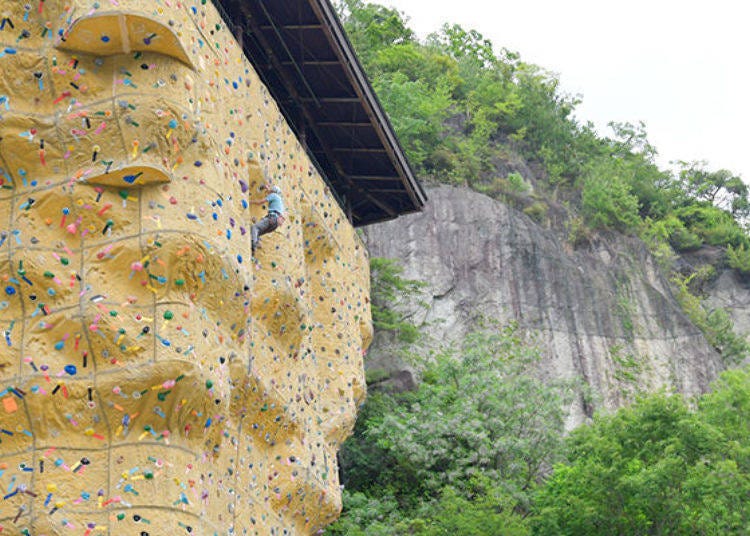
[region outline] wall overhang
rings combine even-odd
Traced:
[[[250,60],[313,161],[332,189],[353,225],[360,226],[392,219],[404,214],[421,211],[426,201],[425,193],[412,171],[390,123],[376,96],[329,0],[214,0]]]

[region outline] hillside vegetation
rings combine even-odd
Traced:
[[[326,533],[346,535],[699,534],[743,534],[750,531],[750,427],[750,375],[741,369],[728,372],[717,382],[713,393],[693,402],[664,393],[646,396],[614,415],[600,417],[563,438],[564,407],[573,387],[562,383],[542,383],[528,372],[539,357],[533,341],[513,326],[496,326],[490,321],[462,342],[435,355],[414,355],[424,372],[421,384],[413,392],[395,393],[372,387],[353,436],[343,447],[341,461],[345,503],[342,518]],[[746,338],[735,333],[726,311],[704,309],[699,297],[703,285],[727,266],[750,278],[750,240],[744,223],[750,214],[749,188],[729,170],[709,170],[703,162],[679,162],[674,170],[659,169],[643,124],[612,124],[609,137],[574,118],[579,99],[561,92],[556,75],[522,60],[519,54],[495,46],[476,32],[448,24],[424,41],[418,40],[399,11],[357,0],[341,0],[338,10],[351,40],[418,176],[425,181],[466,185],[517,207],[540,224],[555,230],[574,247],[586,247],[603,235],[629,234],[644,239],[668,276],[686,313],[731,366],[749,355]],[[404,344],[418,342],[419,330],[389,306],[403,293],[414,292],[420,283],[403,279],[394,260],[373,259],[373,311],[376,328],[397,332]],[[722,252],[711,265],[676,270],[676,256],[710,246]]]
[[[552,204],[563,203],[570,220],[581,218],[578,234],[610,229],[665,241],[678,252],[699,248],[703,244],[733,247],[732,264],[743,270],[750,244],[741,222],[750,214],[749,190],[740,178],[726,170],[708,170],[702,162],[680,162],[678,172],[659,169],[655,163],[656,149],[649,142],[643,124],[611,124],[611,138],[597,134],[590,123],[582,124],[573,116],[579,99],[561,92],[557,76],[540,67],[522,61],[519,54],[503,49],[497,54],[492,44],[477,32],[446,24],[424,42],[418,41],[399,12],[360,0],[344,0],[341,4],[342,20],[416,173],[423,180],[463,184],[507,198],[519,198],[528,193],[547,207],[536,208],[537,217]],[[507,168],[514,154],[523,157],[535,172],[532,179]]]

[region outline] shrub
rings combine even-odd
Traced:
[[[350,494],[340,521],[332,527],[332,534],[363,534],[466,535],[485,536],[526,534],[524,518],[517,514],[530,511],[532,493],[550,466],[559,458],[565,419],[565,408],[570,402],[570,384],[558,381],[540,381],[532,373],[540,357],[539,350],[531,345],[531,340],[513,326],[489,328],[469,335],[458,348],[450,348],[433,357],[424,372],[423,382],[416,391],[399,394],[376,392],[368,399],[351,438],[344,443],[341,453],[342,482]],[[394,503],[398,508],[401,521],[395,526]],[[389,520],[392,532],[378,532]]]
[[[507,193],[518,194],[522,195],[527,193],[531,190],[530,186],[518,172],[512,172],[507,175],[506,179],[507,187]]]
[[[547,217],[548,209],[547,205],[541,201],[537,201],[532,204],[525,208],[524,208],[523,212],[533,220],[536,222],[541,224],[544,223]]]
[[[749,242],[745,233],[730,213],[706,202],[696,203],[677,209],[674,214],[690,232],[702,238],[705,243],[717,246],[731,245],[735,247]]]
[[[700,272],[696,272],[690,276],[684,277],[675,274],[671,280],[676,291],[675,295],[683,310],[690,320],[701,330],[708,341],[716,350],[720,352],[725,363],[730,364],[735,364],[740,362],[750,354],[750,346],[743,335],[735,334],[733,322],[726,311],[719,309],[708,310],[701,302],[700,298],[691,292],[690,286],[696,277],[700,277]]]
[[[595,169],[585,178],[582,193],[582,213],[587,224],[594,229],[614,229],[624,232],[628,232],[636,229],[640,223],[638,200],[630,191],[626,183],[616,176],[603,173],[604,169]]]
[[[370,259],[371,279],[371,307],[373,324],[376,329],[395,333],[400,341],[407,343],[416,342],[419,337],[419,329],[399,306],[410,301],[426,283],[420,281],[402,278],[403,268],[393,259],[374,257]]]
[[[727,251],[727,259],[730,267],[737,270],[742,276],[746,277],[750,276],[750,249],[746,248],[744,244],[741,244],[738,248],[734,248],[729,244]]]
[[[569,463],[558,466],[538,497],[534,533],[542,535],[648,535],[743,534],[750,519],[750,509],[742,498],[750,491],[747,469],[737,463],[737,449],[732,448],[722,430],[714,426],[701,414],[693,411],[681,397],[661,394],[642,399],[631,407],[622,409],[613,416],[597,416],[591,426],[582,426],[573,432],[568,443]],[[728,404],[719,410],[730,414],[734,407]]]
[[[591,230],[587,227],[584,221],[581,217],[576,216],[569,220],[566,225],[568,237],[567,240],[574,248],[583,246],[590,243],[592,238]]]
[[[666,237],[672,247],[679,252],[695,250],[699,248],[703,245],[703,241],[701,237],[687,229],[685,225],[680,219],[673,215],[670,215],[656,225],[663,227]]]

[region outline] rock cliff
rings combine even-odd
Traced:
[[[574,250],[554,232],[540,226],[524,214],[486,196],[464,188],[441,186],[428,189],[429,202],[424,212],[366,228],[365,239],[372,256],[401,259],[406,277],[427,282],[417,301],[409,306],[414,319],[422,324],[431,341],[451,341],[468,332],[480,317],[517,322],[521,328],[536,332],[543,355],[541,373],[550,377],[581,380],[569,418],[569,426],[580,423],[598,409],[618,407],[640,390],[671,389],[690,395],[703,392],[724,366],[719,355],[681,311],[655,261],[643,243],[634,238],[620,237],[600,240],[584,250]],[[382,338],[371,348],[370,365],[396,372],[405,368],[392,357],[387,341]]]

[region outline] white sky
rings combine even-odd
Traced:
[[[498,51],[501,46],[520,53],[522,59],[558,74],[564,92],[583,96],[575,115],[582,121],[592,121],[601,133],[609,134],[606,124],[610,121],[645,122],[649,139],[659,152],[658,163],[665,168],[671,160],[708,160],[710,170],[726,168],[750,182],[750,47],[750,5],[741,0],[633,0],[627,2],[604,0],[378,0],[381,4],[396,8],[409,18],[409,25],[421,37],[439,29],[444,22],[457,23],[468,29],[475,29],[491,40]]]

